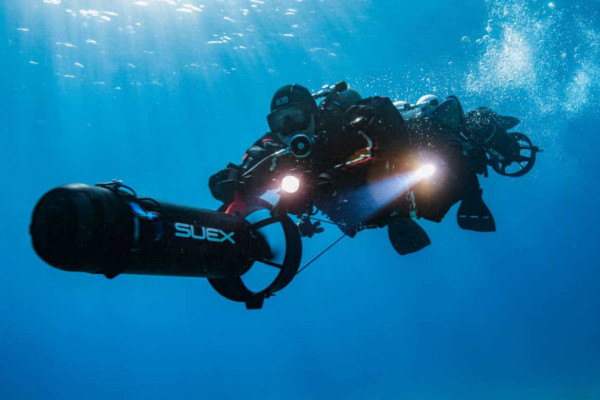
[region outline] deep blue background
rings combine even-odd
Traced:
[[[596,260],[599,232],[598,184],[600,132],[600,3],[596,1],[428,1],[211,1],[5,0],[0,5],[0,175],[2,183],[0,245],[0,399],[209,398],[279,398],[540,399],[599,399],[600,395],[600,263]],[[238,162],[246,147],[268,128],[265,119],[272,93],[283,84],[296,81],[313,89],[344,79],[366,96],[377,94],[413,101],[427,92],[458,95],[468,110],[483,104],[523,120],[519,128],[545,149],[531,174],[515,180],[493,174],[482,182],[485,197],[497,220],[498,233],[480,234],[458,230],[453,209],[441,224],[424,223],[434,244],[416,255],[396,256],[384,231],[370,231],[344,241],[258,311],[250,311],[215,294],[205,280],[124,275],[110,281],[98,276],[62,272],[45,265],[32,250],[27,228],[35,202],[47,189],[69,182],[94,183],[120,177],[142,194],[197,207],[216,208],[206,185],[209,175],[231,161]],[[339,234],[330,229],[320,238],[305,243],[308,259]]]

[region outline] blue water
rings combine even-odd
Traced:
[[[163,399],[167,398],[356,399],[600,399],[600,264],[597,260],[600,135],[600,2],[596,0],[557,1],[517,0],[344,1],[290,0],[143,0],[6,0],[0,3],[0,174],[2,183],[0,245],[0,399]],[[203,279],[122,275],[111,281],[99,276],[58,271],[41,262],[31,247],[28,228],[34,203],[47,189],[69,182],[97,183],[119,177],[143,195],[198,207],[217,208],[206,185],[209,176],[230,161],[239,162],[246,147],[268,129],[265,118],[273,91],[293,81],[314,89],[344,79],[365,96],[377,94],[414,102],[425,92],[459,96],[467,110],[483,105],[523,119],[519,128],[544,149],[532,173],[514,180],[496,174],[481,180],[485,198],[495,216],[499,231],[485,235],[458,229],[453,208],[441,224],[422,223],[434,243],[422,252],[404,257],[395,254],[384,230],[369,231],[343,241],[256,312],[218,296]],[[330,229],[320,238],[305,242],[307,260],[339,234]]]

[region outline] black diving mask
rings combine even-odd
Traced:
[[[267,116],[269,126],[272,132],[284,135],[287,135],[305,130],[310,125],[312,113],[309,107],[302,106],[301,104],[290,104],[290,105],[280,108],[274,111]]]

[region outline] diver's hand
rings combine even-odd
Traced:
[[[371,124],[376,114],[375,108],[369,106],[363,105],[356,105],[349,108],[345,113],[345,118],[348,122],[347,125],[350,130],[356,131],[363,130],[367,130]]]
[[[320,226],[322,224],[318,221],[313,224],[308,215],[303,215],[300,220],[297,224],[299,230],[302,237],[306,237],[310,238],[314,235],[318,233],[322,233],[324,230],[324,228]]]
[[[232,202],[234,197],[234,192],[240,188],[243,184],[242,179],[242,171],[240,167],[230,163],[227,167],[211,176],[209,180],[209,188],[214,198],[227,204]]]

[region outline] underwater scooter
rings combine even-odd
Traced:
[[[118,181],[93,186],[82,184],[71,184],[52,189],[41,198],[34,209],[30,231],[35,251],[48,264],[62,270],[103,274],[109,279],[121,274],[163,275],[207,278],[215,290],[228,299],[245,303],[248,310],[261,308],[264,300],[286,286],[298,272],[302,253],[302,244],[297,227],[287,215],[270,216],[251,224],[245,217],[258,210],[271,208],[267,203],[256,203],[240,215],[176,205],[147,198],[139,198],[131,188]],[[280,269],[273,282],[261,291],[255,292],[248,289],[240,277],[250,269],[256,261]],[[282,227],[286,248],[282,263],[274,263],[270,246],[259,230],[275,223]]]

